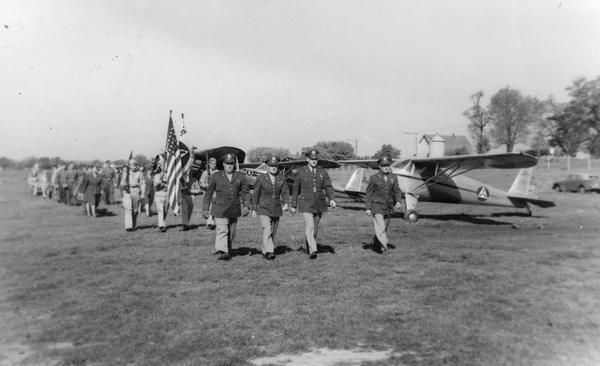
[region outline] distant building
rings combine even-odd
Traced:
[[[417,151],[417,157],[427,157],[431,156],[432,150],[432,143],[435,149],[436,137],[442,137],[444,144],[444,155],[456,155],[458,151],[462,154],[473,154],[474,152],[473,146],[467,136],[461,135],[444,135],[424,134],[418,142]]]

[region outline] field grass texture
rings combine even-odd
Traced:
[[[373,224],[359,204],[332,210],[323,218],[319,234],[320,254],[315,261],[295,250],[303,244],[302,216],[283,216],[276,242],[278,258],[268,262],[259,255],[261,231],[258,218],[240,218],[235,245],[237,255],[229,262],[218,261],[213,254],[214,232],[207,229],[199,214],[200,200],[196,200],[192,231],[181,231],[179,218],[169,215],[167,234],[155,229],[156,217],[139,216],[138,231],[125,233],[120,205],[100,206],[104,215],[95,219],[83,215],[81,206],[69,207],[28,194],[24,172],[0,171],[0,323],[0,365],[245,365],[260,364],[303,365],[600,365],[600,194],[559,194],[542,190],[540,198],[556,200],[557,208],[535,209],[533,217],[525,216],[522,210],[464,205],[420,204],[421,220],[412,225],[395,216],[388,231],[394,249],[383,255],[372,250]],[[490,175],[495,186],[506,189],[513,177],[501,172]],[[380,358],[360,358],[360,352],[380,352]],[[355,356],[341,357],[351,350]]]

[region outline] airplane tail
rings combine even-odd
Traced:
[[[367,183],[365,176],[365,168],[357,168],[354,172],[346,185],[344,189],[347,193],[356,193],[365,192]]]
[[[533,168],[529,168],[525,169],[521,169],[518,174],[515,180],[512,184],[508,192],[509,195],[522,196],[528,196],[533,189],[531,182],[533,171],[532,173]]]
[[[517,205],[523,207],[530,203],[537,206],[545,208],[550,207],[554,207],[555,203],[552,201],[543,200],[530,196],[530,193],[534,191],[535,187],[531,183],[533,175],[533,168],[529,168],[525,169],[521,169],[520,171],[508,192],[508,198]]]
[[[344,188],[338,188],[334,187],[336,194],[336,199],[344,201],[345,200],[349,200],[355,202],[363,202],[365,194],[367,182],[365,175],[365,168],[356,168],[348,182]]]

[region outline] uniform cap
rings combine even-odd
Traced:
[[[392,164],[392,160],[390,156],[388,155],[382,155],[378,160],[378,164],[381,166],[389,166]]]
[[[266,162],[268,166],[278,166],[280,161],[279,162],[279,158],[276,156],[271,156]]]
[[[310,149],[305,155],[310,159],[318,159],[319,157],[319,151],[316,149]]]
[[[224,156],[223,161],[225,163],[235,163],[236,159],[236,156],[233,154],[229,153]]]

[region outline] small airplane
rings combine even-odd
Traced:
[[[222,170],[223,168],[222,161],[226,154],[234,154],[237,158],[238,165],[242,165],[244,162],[246,154],[242,149],[229,146],[223,146],[215,148],[202,150],[194,150],[194,159],[191,166],[190,175],[198,179],[203,171],[206,169],[209,158],[215,158],[217,162],[217,169]]]
[[[295,179],[296,169],[307,164],[307,160],[300,158],[293,158],[287,157],[282,159],[279,164],[279,174],[285,177],[291,193]],[[268,170],[267,164],[263,162],[264,163],[253,163],[239,164],[240,172],[247,175],[247,179],[250,187],[252,189],[256,180],[259,175],[267,174]],[[317,165],[325,169],[338,168],[342,166],[339,163],[331,160],[323,159],[319,159]]]
[[[416,208],[419,201],[525,208],[531,216],[530,204],[544,208],[556,206],[554,202],[535,198],[529,195],[532,173],[532,169],[538,162],[536,157],[522,153],[503,153],[501,154],[465,155],[419,158],[413,158],[394,162],[391,167],[393,172],[398,178],[399,186],[404,193],[405,207],[405,220],[415,223],[419,218]],[[380,168],[376,160],[346,160],[339,163],[358,166],[344,189],[336,189],[336,193],[342,197],[351,198],[357,201],[364,200],[368,179],[365,175],[367,168],[376,169]],[[518,175],[508,192],[503,191],[463,175],[468,172],[475,169],[520,169]]]

